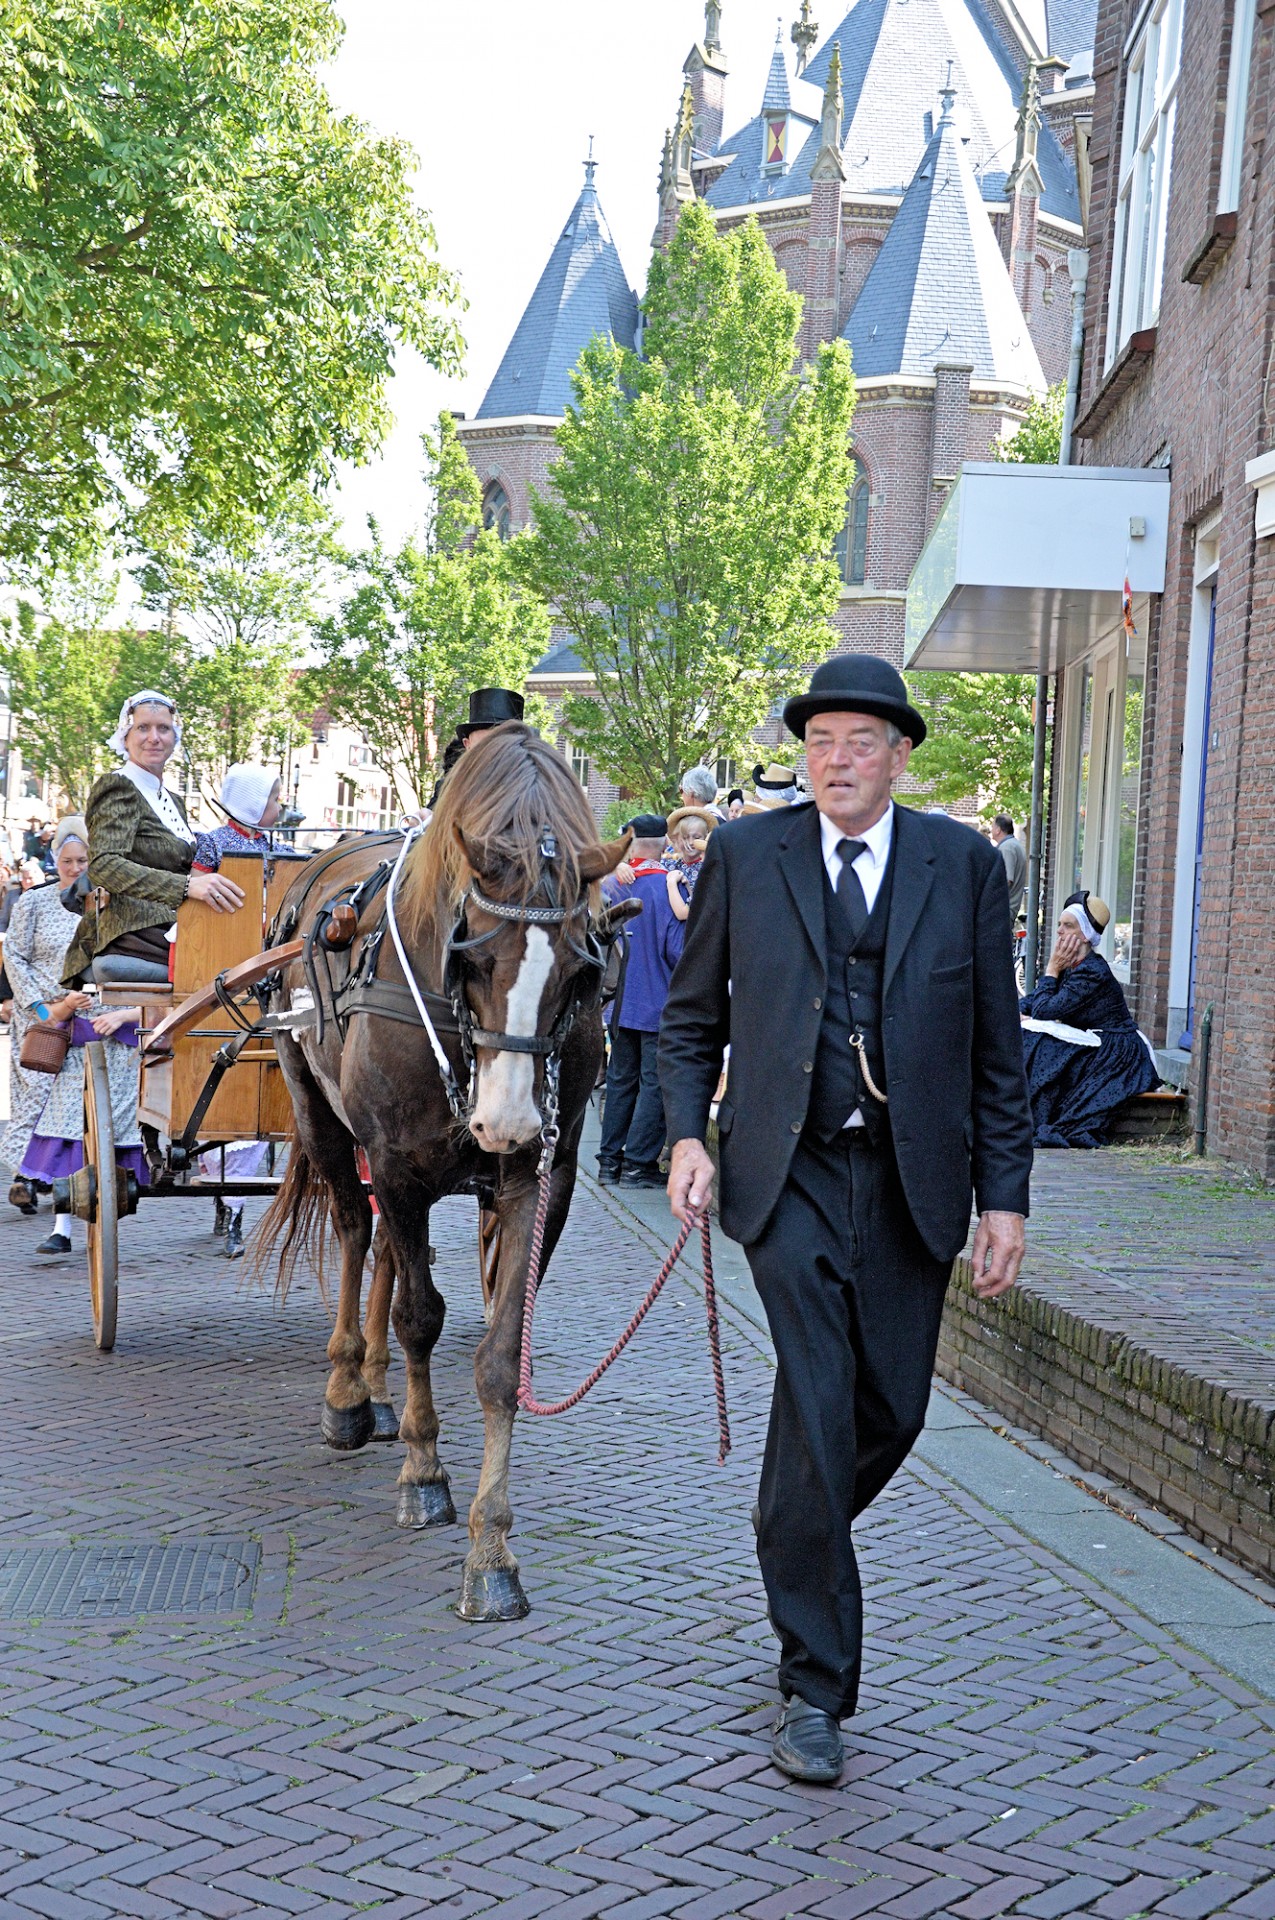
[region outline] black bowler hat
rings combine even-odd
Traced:
[[[492,728],[506,721],[523,721],[525,700],[521,694],[507,689],[492,687],[475,690],[470,694],[468,721],[458,726],[456,732],[462,738],[466,738],[472,731]]]
[[[899,672],[884,660],[874,655],[851,653],[833,655],[814,671],[808,692],[788,700],[783,711],[784,722],[796,736],[804,739],[808,721],[818,713],[838,711],[866,713],[891,721],[918,747],[926,737],[927,727],[919,712],[909,703],[906,686]]]
[[[641,840],[648,840],[666,837],[667,823],[666,817],[653,814],[643,814],[634,817],[627,822],[624,830],[632,830],[635,838]]]

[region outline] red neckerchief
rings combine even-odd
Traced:
[[[635,878],[647,874],[663,873],[667,871],[660,863],[651,861],[642,856],[630,862]]]

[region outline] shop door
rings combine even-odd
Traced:
[[[1201,742],[1197,822],[1194,862],[1186,1025],[1178,1039],[1178,1047],[1189,1052],[1193,1044],[1199,927],[1202,886],[1205,803],[1211,720],[1211,690],[1215,637],[1216,603],[1216,586],[1213,587],[1210,599]]]

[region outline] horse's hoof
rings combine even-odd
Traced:
[[[371,1439],[377,1442],[393,1441],[398,1437],[399,1429],[398,1417],[392,1404],[388,1402],[372,1402],[373,1427]]]
[[[472,1623],[510,1621],[524,1618],[530,1612],[530,1604],[523,1589],[517,1570],[500,1568],[474,1571],[466,1567],[463,1574],[462,1593],[456,1608],[459,1618]]]
[[[330,1407],[325,1401],[322,1414],[321,1427],[323,1438],[332,1450],[347,1451],[360,1449],[373,1437],[375,1422],[371,1402],[365,1401],[344,1409]]]
[[[457,1518],[448,1483],[400,1484],[396,1521],[397,1527],[415,1530],[452,1524]]]

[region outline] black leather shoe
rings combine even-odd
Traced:
[[[667,1185],[666,1178],[661,1172],[658,1166],[636,1163],[630,1166],[626,1166],[620,1177],[619,1183],[627,1187],[639,1188],[662,1189]]]
[[[833,1784],[839,1779],[843,1765],[843,1745],[838,1723],[832,1715],[793,1695],[784,1702],[776,1723],[771,1753],[773,1763],[793,1779],[812,1784]]]
[[[69,1237],[56,1231],[49,1234],[35,1249],[38,1254],[47,1255],[69,1254],[72,1250],[72,1243]]]
[[[599,1185],[608,1186],[619,1184],[622,1168],[622,1161],[616,1160],[599,1158],[597,1179]]]

